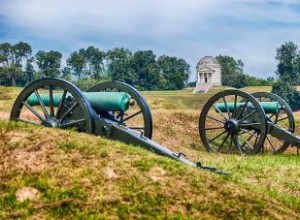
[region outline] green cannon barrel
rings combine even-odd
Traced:
[[[83,92],[83,94],[89,102],[94,109],[98,111],[124,111],[128,110],[129,106],[129,101],[131,97],[126,93],[124,92]],[[31,94],[27,100],[28,104],[32,106],[40,105],[38,99],[35,94]],[[54,93],[53,96],[53,103],[54,107],[58,107],[61,100],[63,94],[61,93]],[[49,94],[40,94],[40,96],[45,106],[50,106],[50,99]],[[66,98],[71,97],[73,96],[67,92]]]
[[[259,103],[263,109],[264,109],[265,113],[271,113],[278,114],[280,110],[280,106],[278,102],[259,102]],[[234,107],[234,103],[227,103],[227,106],[223,103],[218,103],[217,105],[216,103],[216,108],[217,108],[222,112],[227,112],[227,108],[228,106],[228,110],[231,112],[233,112]],[[239,103],[236,104],[237,108],[241,109],[246,104],[243,102]],[[247,106],[249,108],[253,108],[255,107],[251,104],[253,103],[248,103]]]

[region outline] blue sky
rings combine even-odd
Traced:
[[[15,43],[19,41],[24,41],[30,43],[35,51],[40,50],[60,50],[64,55],[65,60],[72,51],[89,46],[95,46],[105,51],[117,47],[124,47],[133,51],[150,49],[158,56],[165,54],[185,59],[191,65],[192,77],[194,79],[196,63],[204,56],[228,55],[243,61],[245,65],[244,71],[251,75],[265,78],[269,76],[275,76],[277,62],[275,61],[276,48],[288,41],[292,41],[300,47],[300,0],[287,0],[283,1],[273,0],[162,0],[14,0],[0,0],[0,42],[6,42]]]

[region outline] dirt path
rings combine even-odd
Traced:
[[[0,110],[0,120],[7,119],[9,119],[10,113],[6,112],[1,112]]]

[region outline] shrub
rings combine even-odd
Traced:
[[[272,89],[272,93],[274,93],[278,95],[284,99],[290,106],[293,111],[300,109],[300,94],[292,84],[291,86],[291,83],[285,81],[279,80],[273,84]]]

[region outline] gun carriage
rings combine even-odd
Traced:
[[[242,154],[255,154],[264,151],[264,152],[281,153],[285,151],[290,145],[297,147],[297,153],[300,146],[300,138],[294,134],[295,130],[295,121],[290,107],[282,98],[274,94],[265,92],[258,92],[251,95],[242,91],[234,89],[229,89],[218,93],[211,97],[204,106],[201,112],[199,120],[199,131],[200,137],[207,151],[218,152],[224,152],[228,153],[237,151]]]
[[[108,138],[143,147],[158,154],[166,156],[184,163],[190,166],[207,170],[221,174],[228,174],[227,172],[203,165],[199,162],[193,162],[187,159],[183,153],[177,153],[151,140],[152,134],[152,118],[149,106],[139,92],[134,88],[122,82],[104,82],[90,88],[87,92],[83,92],[70,82],[60,79],[43,79],[34,82],[24,88],[17,98],[12,109],[10,119],[27,123],[43,125],[43,126],[59,128],[71,128],[79,131],[102,136]]]

